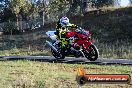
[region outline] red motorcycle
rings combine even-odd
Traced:
[[[76,57],[85,57],[91,61],[93,61],[97,60],[97,59],[99,55],[98,49],[96,47],[91,41],[91,35],[89,31],[85,31],[84,29],[80,28],[76,29],[78,30],[72,31],[68,31],[65,36],[66,36],[66,39],[68,39],[69,43],[66,49],[61,48],[61,43],[57,40],[55,35],[54,32],[55,31],[49,31],[45,33],[52,39],[52,43],[48,41],[46,41],[47,43],[51,48],[52,55],[57,59],[64,59],[66,55],[67,56],[72,55]]]

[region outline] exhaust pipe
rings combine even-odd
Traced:
[[[52,43],[46,40],[46,42],[50,47],[51,48],[57,53],[58,53],[58,51],[52,44]]]

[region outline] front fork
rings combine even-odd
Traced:
[[[85,53],[89,53],[91,49],[90,48],[89,46],[93,44],[90,42],[88,42],[87,45],[84,45],[84,44],[81,46],[79,51],[81,52],[84,57],[85,57]]]
[[[82,47],[81,45],[79,52],[80,51],[83,56],[84,57],[85,57],[85,53],[84,55],[85,50],[84,43]]]

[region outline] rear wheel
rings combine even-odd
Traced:
[[[93,61],[97,60],[98,56],[99,58],[99,53],[97,47],[94,45],[90,45],[87,51],[86,49],[84,52],[85,57],[91,61]]]

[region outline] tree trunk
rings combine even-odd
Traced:
[[[80,0],[74,0],[70,1],[70,8],[68,12],[67,11],[67,16],[71,16],[70,15],[75,13],[75,11],[80,4]]]
[[[88,1],[90,0],[74,0],[70,2],[70,8],[67,14],[68,16],[72,14],[74,14],[74,13],[78,6],[80,6],[80,14],[82,14],[88,12],[89,7],[88,6]]]
[[[88,6],[88,0],[81,0],[81,5],[80,3],[81,11],[83,14],[87,12],[88,12],[89,7]]]
[[[23,31],[23,23],[22,20],[23,22],[22,17],[21,15],[20,22],[20,31]]]
[[[44,25],[45,19],[44,15],[45,17],[45,12],[43,10],[43,27]]]
[[[17,30],[19,30],[19,23],[18,14],[16,15],[17,21],[16,25],[17,23]]]

